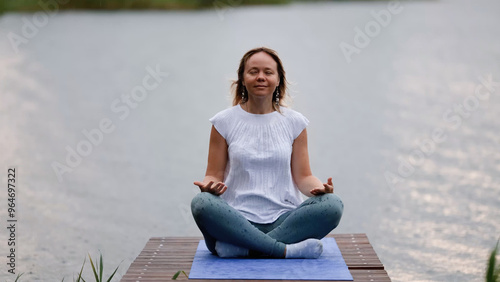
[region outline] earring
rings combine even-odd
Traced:
[[[275,102],[276,106],[279,106],[279,91],[277,87],[276,91],[276,95]]]
[[[241,94],[242,98],[242,100],[245,100],[245,91],[243,87]]]

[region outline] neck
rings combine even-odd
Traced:
[[[250,96],[248,100],[244,103],[242,104],[242,108],[246,111],[253,114],[266,114],[271,113],[275,111],[272,104],[272,97],[268,97],[258,98]]]

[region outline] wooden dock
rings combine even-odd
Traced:
[[[189,276],[189,273],[200,238],[196,237],[153,237],[147,243],[143,250],[131,265],[127,272],[121,279],[122,282],[129,282],[170,281],[173,275],[180,270],[184,270]],[[341,252],[355,282],[367,281],[372,282],[384,282],[391,281],[387,273],[365,234],[333,234],[327,236],[335,238]],[[182,274],[180,274],[176,280],[189,280]],[[199,280],[189,279],[192,281],[207,282],[216,280]],[[276,281],[274,280],[242,280],[245,281]],[[284,281],[294,281],[292,280],[281,280]]]

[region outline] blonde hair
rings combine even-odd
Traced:
[[[265,47],[259,47],[250,50],[246,52],[240,61],[239,67],[237,72],[238,74],[238,79],[235,81],[233,81],[231,86],[233,98],[233,106],[235,106],[242,102],[243,98],[242,94],[245,89],[243,82],[243,77],[246,63],[251,56],[255,54],[260,52],[264,52],[271,56],[277,64],[277,68],[279,80],[278,90],[279,96],[279,105],[286,107],[287,105],[286,100],[289,100],[289,96],[287,92],[287,85],[288,83],[285,76],[285,71],[282,63],[276,51],[272,49]],[[278,106],[274,102],[272,104],[275,111],[281,112]],[[273,94],[273,101],[276,97],[277,93],[276,90]]]

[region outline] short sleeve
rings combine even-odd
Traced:
[[[216,114],[216,115],[209,119],[209,120],[213,125],[218,132],[220,133],[223,138],[227,140],[228,133],[229,129],[229,124],[230,120],[228,116],[230,114],[228,110],[224,110]]]
[[[309,121],[305,116],[298,112],[294,111],[292,111],[292,117],[291,122],[292,120],[293,138],[294,140],[299,136],[308,125]]]

